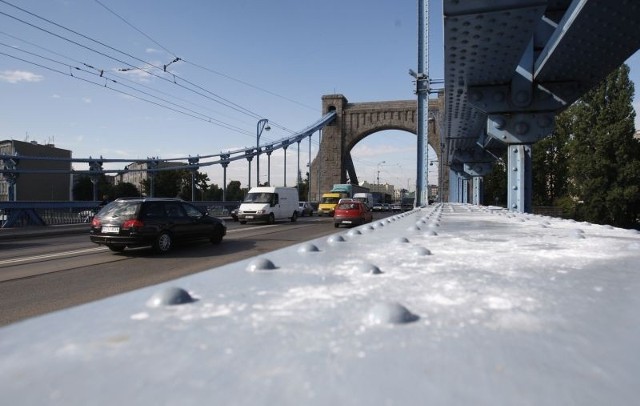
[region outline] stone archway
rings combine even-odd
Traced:
[[[417,100],[409,100],[354,103],[349,103],[345,96],[339,94],[322,96],[323,110],[323,115],[332,111],[336,111],[336,120],[323,128],[319,152],[310,167],[310,188],[312,200],[318,200],[321,194],[331,189],[332,185],[338,183],[346,183],[348,177],[352,181],[357,179],[350,153],[351,149],[360,141],[374,133],[387,130],[403,130],[417,135]],[[429,110],[436,119],[429,120],[428,143],[436,153],[438,161],[442,162],[441,158],[440,131],[437,118],[442,116],[444,101],[440,96],[437,100],[429,100]],[[442,188],[440,192],[441,196],[448,196],[448,171],[439,170],[439,177]]]

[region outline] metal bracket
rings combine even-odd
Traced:
[[[504,114],[494,115],[489,115],[487,119],[487,134],[492,137],[507,144],[532,144],[544,138],[552,133],[555,121],[555,115],[552,113],[518,113],[508,115]]]

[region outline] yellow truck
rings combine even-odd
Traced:
[[[334,215],[335,208],[341,198],[346,197],[343,193],[333,192],[329,192],[323,194],[320,201],[318,209],[318,216],[328,215],[329,217]]]

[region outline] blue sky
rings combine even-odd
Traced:
[[[0,5],[0,139],[39,141],[72,150],[74,158],[98,157],[131,159],[184,157],[210,154],[254,145],[257,119],[263,117],[270,119],[272,131],[262,133],[262,141],[279,139],[303,129],[321,118],[321,95],[341,93],[351,102],[414,99],[414,86],[407,70],[417,68],[417,0],[328,0],[321,2],[293,0],[256,1],[162,0],[9,0]],[[360,180],[374,181],[380,168],[380,181],[415,189],[415,135],[391,131],[374,134],[356,146],[352,153]],[[435,79],[443,78],[441,1],[431,1],[430,6],[430,76]],[[187,115],[131,97],[149,97],[132,89],[154,94],[171,102],[174,109],[187,109]],[[247,182],[247,161],[230,164],[226,179]],[[294,185],[297,167],[297,149],[290,146],[287,157],[287,185]],[[282,184],[283,151],[272,154],[272,184]],[[205,169],[213,183],[222,184],[222,169],[216,166]],[[640,83],[638,55],[630,59],[634,83]],[[301,144],[301,169],[308,160],[308,143]],[[261,181],[266,181],[266,157],[261,162]],[[318,136],[313,136],[312,155],[317,151]],[[167,72],[146,65],[167,66]],[[15,57],[31,61],[50,69],[21,61]],[[9,5],[13,4],[33,14],[27,14]],[[252,166],[255,185],[255,159]]]

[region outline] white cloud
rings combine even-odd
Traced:
[[[88,97],[83,97],[82,100],[84,103],[89,104],[92,102],[92,99]]]
[[[36,82],[43,81],[44,77],[31,72],[21,71],[16,70],[12,71],[5,70],[0,72],[0,81],[6,82],[14,84],[20,82]]]
[[[145,52],[151,54],[157,54],[163,52],[159,50],[154,48],[146,48]]]

